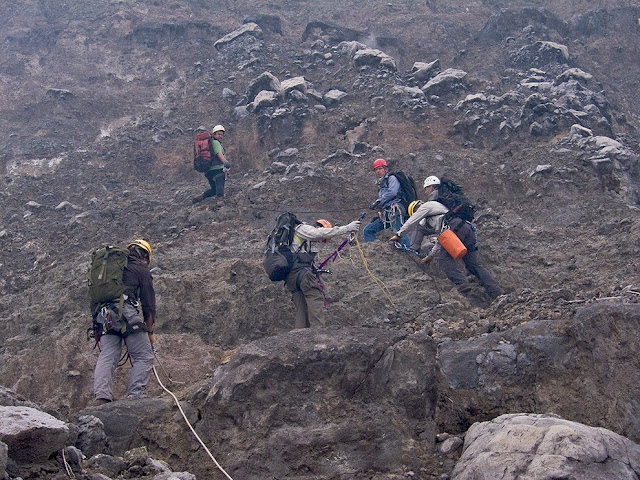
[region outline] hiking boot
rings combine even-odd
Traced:
[[[223,198],[219,197],[216,200],[216,206],[217,208],[221,208],[221,207],[225,206],[225,200]]]
[[[200,202],[204,199],[204,195],[202,194],[192,198],[192,203],[195,204]]]
[[[97,398],[93,400],[93,405],[98,406],[103,405],[109,403],[111,403],[111,400],[103,398]]]
[[[490,300],[494,300],[498,297],[504,294],[503,290],[499,288],[497,290],[487,291],[488,296],[492,299]]]

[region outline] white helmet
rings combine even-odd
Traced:
[[[423,186],[425,189],[430,186],[434,185],[436,186],[441,184],[439,183],[441,183],[439,178],[435,176],[430,176],[426,178],[424,182],[424,186]]]
[[[225,128],[221,125],[217,124],[219,125],[215,125],[212,130],[212,134],[218,132],[216,131],[220,131],[225,132]]]

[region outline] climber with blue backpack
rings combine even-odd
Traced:
[[[428,201],[415,201],[410,204],[408,210],[410,217],[389,241],[399,242],[402,235],[411,233],[411,248],[419,254],[424,234],[439,234],[438,239],[430,251],[421,261],[426,264],[437,258],[438,265],[463,295],[469,293],[473,288],[456,260],[462,259],[467,270],[480,281],[490,298],[494,299],[503,293],[502,289],[486,268],[481,265],[477,245],[477,230],[473,222],[474,208],[464,194],[462,188],[450,180],[429,175],[424,182],[424,189]]]

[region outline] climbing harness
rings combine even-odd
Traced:
[[[394,202],[388,210],[384,209],[382,221],[385,229],[392,228],[395,223],[397,218],[399,218],[400,224],[404,224],[404,216],[401,208],[398,202]]]
[[[209,449],[201,439],[191,425],[187,417],[182,408],[178,399],[161,381],[154,364],[152,368],[156,378],[161,388],[171,396],[175,402],[181,414],[187,425],[197,440],[207,453],[216,466],[225,476],[229,480],[234,480],[223,468],[214,457]]]

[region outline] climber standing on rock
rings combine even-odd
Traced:
[[[153,367],[154,357],[152,346],[155,340],[153,331],[156,309],[155,292],[149,266],[152,252],[151,246],[146,240],[137,239],[127,245],[128,257],[121,276],[124,292],[120,299],[97,305],[91,305],[94,316],[94,327],[98,321],[102,331],[98,336],[100,351],[94,373],[94,388],[95,404],[99,405],[113,401],[113,375],[121,357],[123,342],[131,358],[132,366],[127,393],[129,398],[143,398],[146,387]]]
[[[195,204],[209,197],[216,197],[216,207],[224,206],[224,188],[230,165],[226,157],[226,152],[221,142],[225,134],[225,128],[221,125],[215,125],[210,134],[202,127],[198,128],[199,132],[196,136],[194,148],[194,165],[198,171],[202,171],[209,182],[210,188],[200,195],[193,198],[192,201]],[[202,160],[202,168],[195,163]]]

